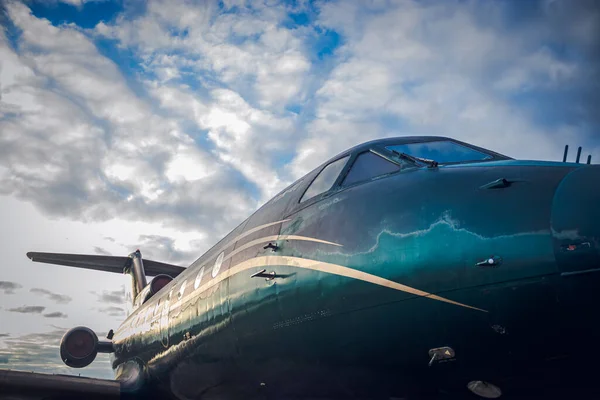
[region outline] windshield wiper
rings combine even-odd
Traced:
[[[433,168],[437,167],[439,165],[437,161],[414,156],[405,153],[401,153],[395,150],[390,150],[394,153],[401,158],[411,161],[414,163],[419,163],[428,165],[428,167]]]

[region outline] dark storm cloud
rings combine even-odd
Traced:
[[[67,318],[68,316],[68,315],[61,312],[51,312],[53,313],[49,313],[42,315],[46,318]]]
[[[67,295],[63,295],[54,293],[46,289],[38,288],[33,288],[29,291],[32,293],[38,294],[44,296],[53,301],[59,304],[66,304],[72,301],[71,297]]]
[[[14,294],[16,289],[19,289],[23,286],[19,284],[14,282],[4,281],[0,281],[0,291],[3,291],[5,295],[6,294]]]
[[[7,310],[7,311],[27,314],[40,314],[44,311],[46,307],[42,306],[21,306],[23,307],[12,308]]]
[[[100,308],[99,311],[106,314],[110,316],[118,317],[125,316],[125,311],[123,308],[112,306],[108,306],[110,307]]]
[[[92,292],[90,293],[96,294],[98,302],[103,303],[109,303],[113,304],[122,305],[125,303],[125,290],[123,286],[121,289],[113,291],[102,291],[102,293]]]
[[[111,253],[104,249],[100,247],[96,246],[94,246],[94,252],[99,255],[105,255],[109,256],[112,255]]]
[[[52,332],[29,334],[23,336],[5,339],[4,342],[8,347],[0,347],[0,363],[7,364],[11,369],[26,370],[34,370],[40,372],[55,373],[74,374],[74,370],[65,366],[62,362],[59,355],[59,347],[60,341],[67,329],[57,329]],[[113,378],[111,371],[108,357],[101,353],[92,364],[84,370],[86,373],[94,376],[106,378]]]

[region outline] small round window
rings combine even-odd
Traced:
[[[213,278],[216,277],[220,270],[221,266],[223,262],[224,256],[224,252],[221,252],[217,258],[214,265],[212,272],[212,276]]]
[[[186,286],[187,281],[184,281],[182,284],[178,293],[178,300],[180,300],[185,292]]]
[[[200,286],[203,276],[205,267],[203,266],[198,273],[195,280],[194,285],[194,289],[198,289],[199,285]]]

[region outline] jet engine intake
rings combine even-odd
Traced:
[[[66,365],[73,368],[82,368],[87,366],[93,362],[98,352],[113,352],[112,342],[99,341],[97,336],[94,331],[86,327],[76,327],[69,330],[63,337],[60,344],[60,354],[61,358]]]
[[[166,274],[161,274],[154,277],[148,286],[143,289],[139,296],[142,298],[142,304],[148,301],[151,297],[157,293],[164,287],[174,279]]]
[[[153,295],[157,293],[164,287],[173,280],[173,278],[167,275],[161,274],[162,275],[158,275],[153,278],[150,284],[150,289],[151,295]]]

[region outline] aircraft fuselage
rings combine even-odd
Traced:
[[[441,389],[465,395],[469,381],[484,380],[498,385],[508,394],[536,387],[532,380],[521,380],[550,364],[572,359],[600,336],[592,314],[599,299],[600,261],[600,166],[512,160],[491,151],[489,160],[433,166],[405,164],[399,171],[348,185],[340,185],[357,155],[388,142],[380,140],[355,147],[320,166],[267,203],[132,314],[115,333],[113,367],[117,370],[128,362],[138,362],[145,374],[144,386],[167,390],[180,398],[264,397],[281,398],[383,398],[437,394]],[[304,193],[324,167],[347,156],[346,166],[331,190],[301,202]]]

